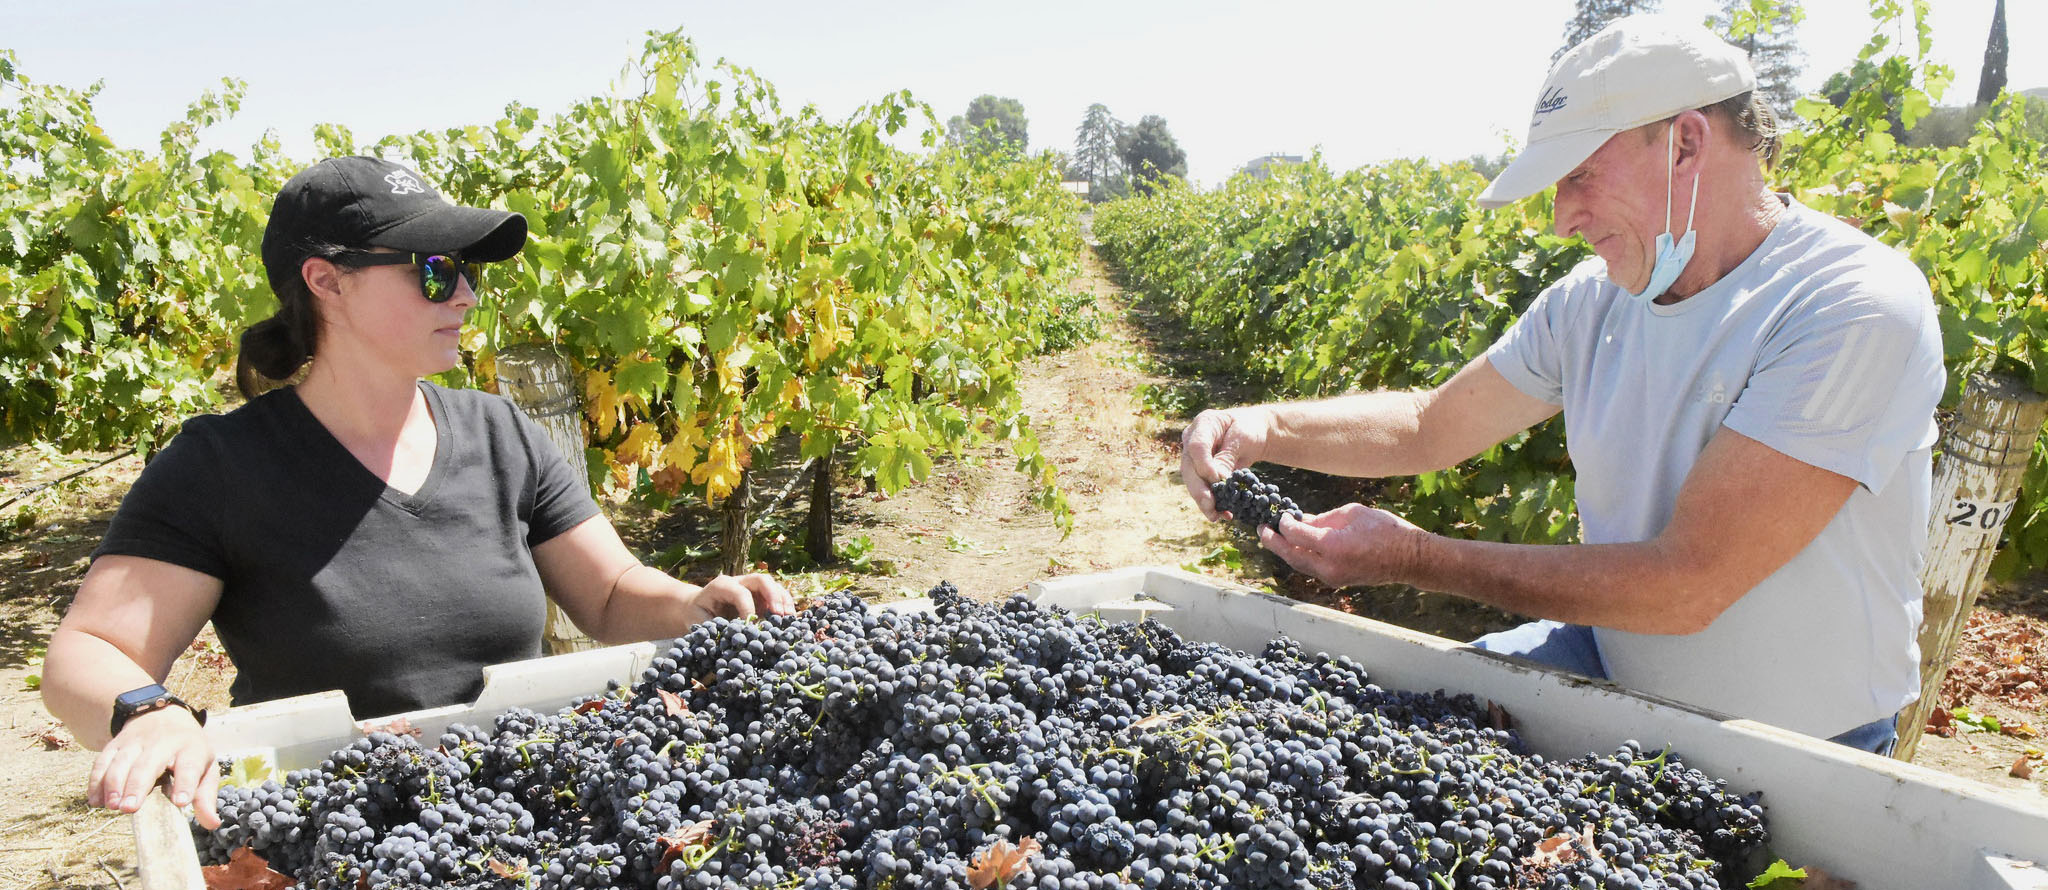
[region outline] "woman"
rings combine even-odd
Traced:
[[[196,417],[144,471],[122,503],[70,609],[49,643],[43,692],[46,705],[88,747],[103,748],[88,779],[88,804],[130,812],[168,770],[171,800],[214,828],[218,774],[199,714],[158,685],[204,624],[212,619],[239,672],[232,691],[237,705],[341,687],[358,717],[378,716],[474,699],[484,665],[539,655],[545,597],[552,597],[592,638],[613,643],[674,636],[707,617],[791,612],[790,594],[766,575],[721,576],[700,589],[638,563],[545,435],[504,399],[484,393],[442,389],[420,379],[455,366],[463,317],[475,303],[476,263],[510,259],[526,241],[526,220],[510,212],[454,206],[402,166],[369,157],[324,160],[291,179],[277,197],[261,249],[280,312],[244,332],[236,375],[249,403],[226,415]],[[303,382],[256,396],[263,383],[294,377],[304,367]]]

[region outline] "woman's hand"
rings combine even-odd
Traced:
[[[1184,431],[1181,454],[1181,474],[1191,497],[1207,519],[1218,519],[1210,484],[1226,477],[1234,470],[1257,463],[1270,431],[1270,414],[1255,407],[1226,410],[1206,410],[1197,415]]]
[[[92,764],[87,787],[87,804],[131,814],[137,812],[146,796],[169,771],[168,798],[179,807],[192,806],[196,822],[209,830],[221,825],[217,810],[220,777],[214,750],[191,711],[171,705],[131,718]]]
[[[691,625],[716,617],[740,618],[763,614],[790,615],[794,610],[794,599],[779,582],[766,574],[750,574],[735,576],[721,574],[686,596],[686,607]]]

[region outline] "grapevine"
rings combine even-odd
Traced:
[[[930,475],[934,458],[1005,441],[1042,507],[1071,522],[1050,461],[1040,452],[1017,388],[1016,363],[1070,333],[1062,312],[1079,247],[1078,200],[1061,190],[1050,158],[992,158],[937,148],[935,116],[907,93],[891,93],[840,122],[781,106],[771,85],[739,66],[706,67],[680,32],[651,35],[635,66],[641,89],[591,98],[551,116],[514,104],[499,120],[362,142],[341,126],[315,128],[322,155],[375,154],[415,166],[457,203],[520,211],[533,233],[520,257],[490,274],[464,336],[464,363],[439,382],[491,388],[496,354],[513,345],[540,341],[567,355],[581,377],[595,485],[661,498],[726,499],[769,443],[789,439],[810,459],[842,454],[851,472],[890,493]],[[75,450],[161,443],[182,417],[217,409],[239,329],[275,309],[257,258],[272,194],[305,163],[262,143],[245,158],[196,150],[201,131],[235,113],[243,88],[231,82],[166,129],[159,152],[119,148],[93,120],[92,94],[34,82],[0,50],[0,287],[0,440],[40,441]],[[928,152],[904,152],[890,138],[925,125]]]

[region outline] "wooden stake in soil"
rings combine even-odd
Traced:
[[[1910,762],[1997,549],[2002,528],[2017,500],[2021,479],[2048,414],[2048,399],[2017,378],[1979,374],[1970,380],[1950,432],[1944,437],[1935,469],[1933,507],[1922,582],[1924,618],[1919,634],[1921,692],[1918,700],[1904,711],[1897,726],[1899,738],[1893,757]]]
[[[540,426],[581,479],[588,479],[586,445],[581,417],[582,407],[576,380],[567,361],[547,345],[535,343],[512,346],[497,354],[496,367],[500,390]],[[583,633],[553,601],[548,602],[544,641],[550,655],[598,648],[599,644]]]
[[[197,854],[186,818],[166,796],[160,787],[145,794],[141,808],[130,818],[135,834],[138,872],[142,890],[205,890]]]

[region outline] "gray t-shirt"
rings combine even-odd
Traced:
[[[360,463],[313,415],[290,387],[270,392],[225,415],[193,417],[143,472],[120,506],[96,555],[143,556],[192,569],[224,582],[212,621],[239,672],[230,692],[236,705],[341,688],[357,718],[368,718],[474,700],[485,665],[539,656],[545,596],[530,550],[600,512],[587,487],[538,427],[501,396],[422,385],[437,428],[436,454],[426,481],[411,495],[392,489]]]
[[[1709,440],[1724,427],[1804,462],[1859,482],[1844,507],[1814,541],[1698,633],[1678,636],[1594,629],[1610,677],[1622,685],[1824,737],[1885,717],[1917,697],[1921,570],[1929,515],[1934,411],[1946,384],[1939,327],[1926,278],[1906,257],[1848,226],[1781,196],[1789,208],[1759,249],[1719,282],[1669,307],[1631,299],[1605,278],[1603,262],[1591,259],[1544,292],[1487,355],[1491,365],[1521,391],[1562,407],[1585,543],[1647,541],[1666,526],[1680,488]]]

